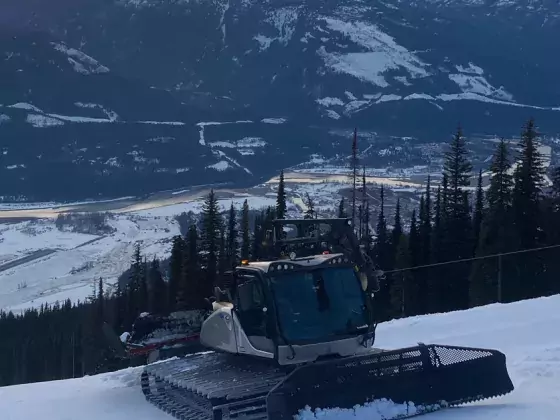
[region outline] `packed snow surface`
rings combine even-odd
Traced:
[[[516,389],[506,396],[427,414],[419,418],[427,420],[556,420],[560,411],[560,335],[556,333],[560,319],[560,295],[505,305],[492,305],[461,312],[416,317],[379,324],[376,344],[387,349],[414,345],[418,342],[448,344],[499,349],[506,354],[509,371]],[[0,412],[3,420],[25,420],[39,418],[48,420],[172,420],[171,416],[155,408],[144,400],[139,383],[140,367],[112,373],[78,379],[0,388]],[[300,412],[301,420],[319,419],[328,420],[384,420],[416,410],[414,404],[396,405],[385,400],[345,410],[328,406],[316,412],[309,410]]]

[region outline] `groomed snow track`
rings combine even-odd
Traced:
[[[354,357],[326,360],[287,369],[271,365],[268,361],[212,352],[202,353],[155,363],[144,368],[141,381],[142,390],[148,401],[180,420],[222,420],[226,419],[261,420],[290,420],[307,406],[312,408],[351,407],[370,401],[385,398],[397,403],[412,402],[419,408],[415,414],[500,396],[513,391],[513,385],[507,373],[505,355],[494,350],[438,345],[420,345],[415,347],[379,352]]]

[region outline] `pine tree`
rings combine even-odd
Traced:
[[[425,193],[423,200],[420,205],[420,223],[419,230],[422,253],[422,259],[421,264],[425,265],[430,263],[431,246],[432,224],[432,215],[431,192],[431,180],[429,175],[428,175]]]
[[[345,210],[345,204],[344,197],[340,200],[338,208],[338,218],[346,218],[348,217]]]
[[[224,274],[231,266],[228,261],[229,257],[226,246],[226,233],[223,225],[220,230],[219,237],[218,265],[218,272],[220,277],[224,275]]]
[[[287,209],[286,196],[284,178],[284,171],[282,170],[280,174],[279,182],[278,186],[276,204],[276,214],[278,219],[284,219],[286,215]]]
[[[179,234],[173,237],[171,253],[169,265],[169,270],[168,295],[167,306],[169,311],[172,312],[176,310],[178,297],[181,293],[181,289],[183,282],[183,268],[185,244],[183,239]]]
[[[306,193],[306,198],[305,202],[306,208],[304,215],[305,220],[306,219],[312,219],[316,218],[315,205],[315,204],[309,193]]]
[[[398,251],[399,244],[402,238],[404,233],[402,224],[401,207],[400,198],[397,198],[393,220],[393,228],[391,232],[390,242],[391,250],[391,262],[389,270],[395,267]]]
[[[553,181],[553,192],[556,198],[560,198],[560,165],[553,170],[552,183]]]
[[[149,312],[155,314],[164,314],[167,308],[166,289],[166,285],[160,270],[159,260],[155,258],[151,262],[148,276],[149,280]]]
[[[513,217],[513,223],[517,238],[517,244],[520,249],[531,249],[546,241],[541,225],[541,216],[540,201],[544,179],[545,170],[542,156],[538,150],[538,135],[534,120],[530,119],[525,125],[521,137],[518,158],[519,163],[514,172],[514,184],[512,201]],[[515,262],[519,269],[523,279],[534,279],[530,282],[521,281],[515,286],[514,299],[536,297],[540,295],[545,288],[542,272],[544,268],[543,262],[532,256],[524,254],[516,258]]]
[[[145,258],[141,265],[138,293],[137,303],[139,312],[143,312],[147,310],[149,305],[148,298],[148,266]]]
[[[539,201],[542,191],[544,172],[543,159],[538,150],[537,140],[538,136],[535,125],[534,120],[530,119],[526,124],[523,131],[519,145],[520,149],[518,157],[519,163],[514,172],[513,208],[514,210],[514,223],[519,239],[519,246],[523,249],[527,249],[535,247],[539,240]]]
[[[385,202],[384,197],[384,188],[382,184],[380,191],[380,205],[376,229],[376,233],[377,235],[373,251],[377,267],[383,270],[387,270],[391,263],[390,259],[391,253],[391,249],[384,211],[384,206]],[[391,300],[389,287],[385,279],[380,286],[380,290],[375,295],[375,299],[378,317],[377,316],[378,321],[389,320]]]
[[[474,207],[473,216],[473,238],[474,252],[478,246],[481,232],[481,228],[484,215],[484,195],[482,181],[482,171],[480,168],[477,184]]]
[[[405,297],[404,304],[406,310],[406,315],[411,316],[421,314],[422,306],[423,302],[419,302],[419,292],[416,273],[417,270],[405,272],[404,285],[403,284]],[[420,241],[420,237],[417,222],[416,210],[413,210],[411,220],[408,244],[408,257],[409,267],[417,267],[421,258]]]
[[[512,164],[509,161],[507,145],[504,139],[501,139],[493,156],[491,164],[489,169],[490,173],[490,184],[486,194],[488,206],[488,217],[492,220],[499,220],[503,221],[511,206],[512,202],[513,179],[509,172]]]
[[[472,235],[472,224],[470,212],[468,193],[464,188],[470,186],[470,181],[472,166],[468,158],[468,152],[465,139],[460,126],[451,142],[449,151],[445,153],[444,173],[449,183],[449,187],[444,186],[445,210],[443,244],[446,260],[457,260],[470,258],[473,254]],[[469,284],[468,280],[469,272],[464,264],[455,264],[446,268],[447,275],[449,279],[445,296],[448,310],[461,309],[466,309],[469,303],[468,296]]]
[[[242,236],[241,245],[241,260],[249,260],[251,246],[250,241],[249,211],[249,207],[246,199],[243,204],[242,212],[241,225],[241,232]]]
[[[457,219],[464,216],[462,211],[463,207],[463,188],[470,186],[470,181],[472,166],[468,158],[468,151],[461,127],[460,126],[451,142],[449,151],[445,152],[444,173],[446,174],[449,184],[449,191],[447,199],[447,205],[449,206],[450,214],[453,219]]]
[[[370,227],[370,213],[369,200],[366,204],[366,207],[364,211],[364,225],[363,238],[362,242],[363,242],[365,246],[366,252],[370,252],[369,251],[371,247],[372,237]]]
[[[223,221],[219,211],[218,201],[213,190],[211,190],[206,199],[203,205],[202,214],[203,221],[202,226],[202,240],[201,244],[204,255],[203,263],[206,268],[206,281],[208,286],[212,291],[216,281],[218,268],[219,247],[220,239],[220,233],[222,229]]]
[[[511,207],[513,182],[511,174],[509,173],[511,165],[508,158],[508,152],[506,142],[502,138],[495,151],[489,168],[490,176],[490,183],[486,195],[487,209],[481,225],[476,252],[477,257],[491,254],[495,254],[507,251],[512,245]],[[498,261],[494,259],[482,259],[473,262],[469,279],[469,292],[470,306],[484,305],[498,300],[498,287],[497,283],[498,273]],[[475,205],[475,218],[477,209]]]
[[[186,289],[185,304],[188,309],[201,309],[204,304],[204,299],[212,295],[213,285],[208,284],[201,276],[199,252],[199,236],[198,229],[193,225],[188,229],[186,244],[186,264],[185,271]]]
[[[238,260],[238,246],[237,239],[238,235],[237,228],[237,217],[233,203],[230,206],[228,222],[227,245],[227,265],[229,269],[235,266]]]

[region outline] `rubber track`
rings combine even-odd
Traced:
[[[218,353],[209,352],[157,363],[146,366],[142,374],[142,390],[148,402],[180,420],[219,420],[224,419],[267,420],[266,398],[269,391],[286,376],[287,372],[263,363],[247,363],[247,359],[241,359]],[[448,404],[444,402],[438,405],[419,407],[412,413],[394,418],[403,419],[415,417],[450,407],[454,407],[503,396],[508,392],[487,396],[473,396]]]
[[[266,397],[271,389],[286,376],[286,372],[262,362],[247,363],[247,360],[218,353],[204,353],[146,366],[142,375],[142,388],[147,400],[161,409],[181,420],[206,420],[220,417],[218,413],[225,412],[232,418],[266,419]],[[215,417],[213,412],[217,412]]]

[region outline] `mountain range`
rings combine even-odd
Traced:
[[[67,199],[120,196],[208,183],[254,184],[284,168],[309,161],[321,162],[347,155],[353,128],[359,127],[363,162],[371,166],[403,166],[427,163],[426,145],[445,143],[460,122],[469,136],[516,136],[527,117],[534,116],[542,132],[553,138],[560,132],[560,47],[556,40],[560,31],[560,3],[555,0],[438,0],[397,1],[327,0],[50,0],[4,0],[0,20],[0,195],[7,199]]]

